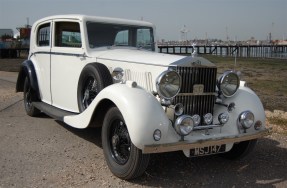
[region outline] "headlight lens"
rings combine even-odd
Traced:
[[[209,125],[210,124],[212,123],[213,119],[213,117],[211,113],[208,113],[203,116],[205,124]]]
[[[178,134],[184,136],[188,135],[193,129],[194,127],[194,122],[192,118],[193,117],[191,117],[187,115],[183,115],[179,117],[178,117],[175,122],[175,129]]]
[[[241,125],[244,129],[248,129],[253,125],[254,121],[254,114],[250,111],[244,111],[246,112],[242,112],[239,117],[239,121]]]
[[[240,80],[238,75],[232,71],[227,71],[219,78],[218,87],[219,89],[225,97],[230,97],[234,95],[238,89],[240,84]]]
[[[124,76],[124,72],[122,68],[117,67],[117,68],[114,69],[112,73],[112,77],[115,83],[118,83],[122,81]]]
[[[194,126],[198,126],[200,124],[201,120],[200,116],[196,114],[192,116],[192,118],[194,122]]]
[[[169,70],[168,70],[164,72],[157,78],[156,85],[158,94],[162,97],[166,99],[170,99],[174,97],[179,93],[180,89],[180,83],[181,83],[179,74],[177,72]]]
[[[224,112],[225,113],[221,113],[218,117],[219,122],[222,124],[226,124],[228,122],[229,118],[229,117],[228,113]]]

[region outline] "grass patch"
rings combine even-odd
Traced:
[[[240,71],[242,76],[242,80],[246,81],[248,86],[253,90],[254,90],[261,100],[263,104],[265,109],[272,111],[277,110],[282,110],[287,112],[287,60],[277,59],[251,58],[237,58],[237,62],[235,67],[235,59],[232,57],[221,57],[210,55],[206,55],[202,57],[204,57],[212,62],[217,65],[219,74],[224,72],[226,70],[233,70]]]
[[[268,122],[271,126],[272,124],[272,127],[273,131],[278,133],[287,135],[287,119],[282,118],[278,117],[270,117],[269,119],[268,117]]]

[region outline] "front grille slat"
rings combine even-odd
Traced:
[[[180,75],[182,79],[181,82],[181,90],[178,96],[174,97],[174,104],[178,103],[182,103],[184,106],[184,114],[192,115],[197,114],[203,117],[204,114],[209,113],[213,113],[213,109],[215,101],[215,97],[214,93],[216,92],[216,81],[217,67],[177,67],[176,70]],[[182,94],[193,94],[193,89],[194,85],[204,85],[204,92],[206,94],[201,95],[179,95]],[[207,95],[206,93],[211,93]]]

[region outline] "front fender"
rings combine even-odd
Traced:
[[[237,126],[233,126],[234,124],[236,125],[238,120],[239,115],[244,111],[248,110],[254,113],[255,122],[260,120],[262,123],[262,128],[260,129],[265,129],[265,121],[266,119],[264,109],[262,104],[258,96],[249,88],[244,86],[240,86],[235,96],[229,98],[225,98],[222,103],[226,104],[235,103],[235,109],[230,112],[230,117],[229,121],[226,126],[225,125],[222,129],[223,131],[228,129],[231,130],[231,126],[234,130],[233,131],[237,132],[238,130]],[[216,109],[216,113],[226,111],[225,107],[220,106]],[[254,133],[258,132],[253,128],[252,128],[245,130],[249,133]],[[218,113],[216,116],[217,117]]]
[[[64,117],[64,122],[74,127],[79,128],[84,128],[88,127],[94,112],[101,101],[107,99],[113,102],[119,109],[123,116],[129,132],[131,140],[135,146],[141,149],[143,148],[143,145],[150,144],[154,144],[153,134],[156,129],[159,129],[163,135],[168,135],[169,130],[171,127],[169,119],[167,117],[163,108],[153,95],[145,90],[139,87],[132,87],[125,84],[114,84],[107,87],[101,91],[95,99],[85,111],[78,115],[74,116],[68,116]]]

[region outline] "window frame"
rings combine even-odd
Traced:
[[[36,32],[36,42],[35,42],[37,47],[49,47],[51,46],[52,38],[51,31],[52,27],[52,23],[51,22],[48,22],[44,23],[38,26]],[[46,45],[40,45],[39,34],[41,29],[43,29],[44,28],[49,28],[48,38],[49,36],[48,44]],[[47,33],[46,36],[47,38]],[[48,32],[48,29],[47,30]]]
[[[82,31],[80,22],[76,20],[54,20],[53,23],[53,28],[54,26],[53,33],[53,47],[56,48],[67,48],[72,49],[70,48],[79,49],[84,47],[82,32],[84,31]],[[59,40],[58,36],[59,36],[58,33],[60,31],[61,33],[61,38],[60,40],[62,40],[63,34],[62,36],[62,32],[75,32],[75,33],[79,32],[80,41],[80,45],[78,46],[66,46],[58,44],[60,42],[56,41]],[[62,23],[71,24],[77,24],[77,29],[66,29],[65,26],[57,32],[58,27],[57,25]]]
[[[97,48],[113,46],[117,46],[115,43],[117,35],[116,33],[113,37],[113,44],[109,45],[108,44],[106,45],[99,46],[91,44],[92,41],[93,43],[93,40],[90,35],[88,26],[90,23],[95,24],[103,25],[103,26],[107,25],[113,27],[122,27],[123,30],[122,30],[117,33],[124,31],[128,31],[128,45],[119,45],[119,47],[123,47],[138,48],[142,48],[138,46],[137,45],[137,41],[138,43],[137,36],[138,38],[137,34],[139,29],[149,29],[150,31],[150,35],[151,45],[150,49],[146,49],[147,50],[151,51],[155,51],[156,47],[155,44],[154,27],[141,25],[132,25],[124,24],[112,23],[100,22],[89,20],[85,22],[85,26],[87,31],[87,36],[86,38],[89,49],[94,50],[98,49]],[[96,37],[92,37],[95,38],[96,40]],[[146,48],[143,48],[141,49],[145,49]]]

